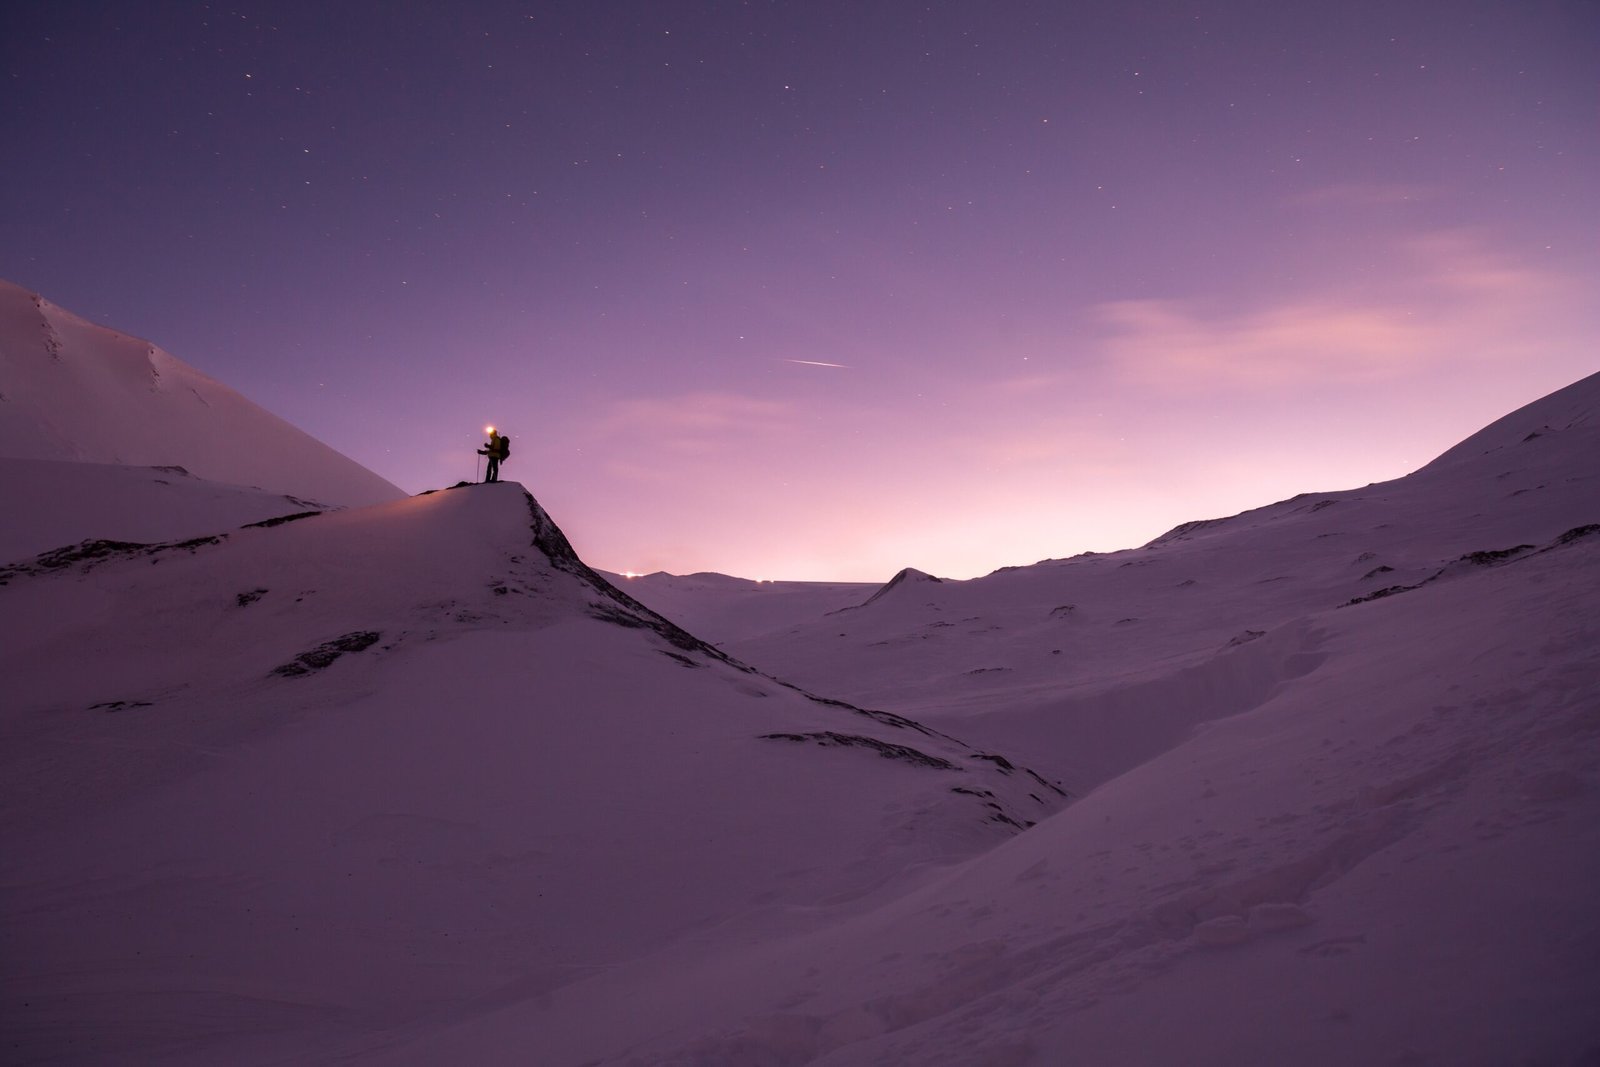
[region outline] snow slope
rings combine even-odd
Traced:
[[[91,323],[11,283],[0,281],[0,457],[138,466],[181,466],[200,479],[305,497],[340,506],[369,504],[402,497],[403,491],[152,344]]]
[[[515,485],[478,486],[162,546],[86,544],[0,569],[0,841],[0,1045],[17,1062],[268,1063],[1053,1067],[1060,1064],[1579,1064],[1600,1052],[1600,539],[1600,375],[1504,418],[1408,478],[1183,526],[1139,550],[1058,560],[957,583],[909,573],[882,588],[761,590],[717,575],[645,582],[711,629],[691,637],[585,568],[541,509]]]
[[[807,684],[923,717],[1059,773],[1082,798],[1024,835],[869,913],[697,966],[676,999],[681,1030],[618,1061],[633,1064],[1477,1064],[1590,1062],[1600,1050],[1600,921],[1592,893],[1600,873],[1600,470],[1600,375],[1511,414],[1408,478],[1347,493],[1314,494],[1230,518],[1181,527],[1144,549],[1007,570],[973,582],[893,586],[869,605],[744,641],[721,633],[735,653]],[[385,1062],[422,1063],[450,1048],[489,1055],[541,1017],[523,1005]],[[566,1010],[597,1010],[619,990],[598,980],[566,994]]]
[[[0,458],[0,501],[4,501],[8,517],[0,526],[0,564],[91,538],[145,542],[187,539],[290,513],[324,509],[324,505],[292,496],[208,481],[194,477],[181,467],[135,467],[62,461]]]
[[[1101,781],[1184,734],[1196,722],[1248,709],[1325,658],[1309,622],[1360,598],[1474,568],[1462,557],[1548,544],[1566,531],[1600,519],[1600,374],[1511,414],[1408,477],[1349,491],[1305,495],[1228,518],[1185,524],[1139,549],[1009,568],[979,579],[902,587],[854,611],[800,623],[749,639],[707,631],[734,654],[800,685],[941,722],[961,722],[976,738],[1025,744],[1032,758],[1081,787]],[[1127,709],[1151,705],[1169,709],[1123,729]]]
[[[706,946],[744,938],[750,924],[809,925],[811,911],[845,912],[1009,837],[1063,803],[1058,791],[1007,761],[905,720],[811,697],[743,668],[618,592],[582,564],[541,508],[516,484],[502,482],[151,546],[88,542],[0,570],[0,668],[9,683],[0,744],[0,829],[7,847],[0,1010],[11,1062],[274,1062],[357,1035],[454,1017],[558,987],[674,940]],[[580,1050],[597,1037],[578,1019],[546,1046]]]

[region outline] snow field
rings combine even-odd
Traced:
[[[1575,1064],[1600,1055],[1600,623],[1600,374],[1510,414],[1409,477],[1185,525],[1138,550],[1045,561],[958,583],[907,571],[881,588],[658,574],[611,583],[580,561],[551,517],[515,482],[406,498],[152,347],[0,286],[0,492],[13,502],[0,534],[0,1049],[15,1063],[694,1065],[698,1067],[1052,1067],[1059,1064]],[[254,469],[216,442],[219,424],[268,466]]]

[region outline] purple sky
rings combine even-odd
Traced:
[[[1145,541],[1179,522],[1404,474],[1498,415],[1596,370],[1600,317],[1600,7],[1588,0],[1296,3],[839,2],[419,3],[47,3],[1,7],[0,274],[80,314],[153,341],[412,492],[473,476],[480,428],[491,420],[514,436],[505,475],[530,487],[592,564],[618,570],[714,570],[760,578],[883,580],[904,565],[952,576]]]

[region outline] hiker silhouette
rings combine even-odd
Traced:
[[[510,449],[509,437],[499,433],[494,427],[489,427],[489,441],[483,447],[477,450],[478,454],[488,457],[484,483],[498,482],[499,464],[508,457]]]

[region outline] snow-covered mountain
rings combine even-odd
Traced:
[[[882,1065],[1582,1063],[1600,1047],[1600,634],[1600,375],[1504,418],[1408,478],[1183,526],[1139,550],[1045,562],[959,583],[906,571],[882,588],[657,575],[615,586],[582,564],[544,510],[515,483],[467,487],[345,511],[299,514],[160,544],[84,541],[0,568],[0,842],[0,1045],[16,1062],[229,1064]]]
[[[294,516],[184,542],[142,545],[90,540],[0,570],[0,668],[8,682],[0,809],[11,879],[4,885],[6,1006],[13,1053],[55,1061],[269,1062],[286,1026],[307,1049],[419,1018],[442,1020],[565,983],[668,942],[708,945],[740,940],[767,921],[806,926],[809,910],[854,907],[1011,836],[1065,804],[1059,789],[1010,761],[898,717],[809,696],[743,667],[632,601],[586,567],[535,501],[513,483],[471,486],[362,509]]]
[[[743,985],[744,1018],[634,1062],[848,1064],[1128,1064],[1575,1063],[1600,1049],[1600,913],[1592,905],[1600,864],[1600,402],[1600,374],[1508,415],[1409,477],[1348,492],[1310,494],[1226,519],[1186,524],[1140,549],[1008,569],[971,582],[888,583],[885,596],[756,636],[703,630],[733,653],[789,679],[1019,752],[1083,798],[1023,836],[961,866],[947,878],[808,940],[792,939],[763,953],[764,998]],[[506,1036],[527,1013],[483,1025],[482,1034]],[[708,1001],[729,994],[726,985],[698,991]]]
[[[87,321],[11,283],[0,281],[0,457],[144,467],[183,467],[193,478],[318,500],[325,505],[365,505],[403,497],[400,489],[152,344]]]
[[[1120,769],[1117,760],[1103,768],[1073,721],[1075,715],[1122,717],[1114,708],[1154,700],[1174,708],[1174,729],[1249,707],[1326,657],[1307,619],[1342,616],[1348,605],[1437,580],[1455,581],[1553,545],[1570,530],[1600,521],[1600,375],[1594,375],[1501,419],[1410,476],[1350,491],[1311,493],[1228,518],[1185,523],[1140,549],[1046,561],[962,582],[905,584],[899,576],[856,609],[750,635],[704,626],[698,631],[734,654],[801,685],[940,722],[967,722],[976,737],[1025,744],[1034,758],[1084,786]],[[1157,694],[1167,688],[1209,695],[1173,702]]]

